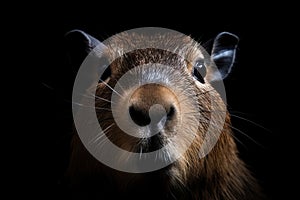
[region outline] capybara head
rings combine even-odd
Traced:
[[[145,34],[130,32],[124,32],[112,37],[103,43],[84,32],[79,30],[72,30],[66,36],[71,60],[76,65],[80,65],[83,58],[89,54],[96,58],[100,71],[94,93],[88,93],[89,98],[94,100],[94,108],[101,130],[90,141],[95,147],[95,151],[111,157],[116,167],[107,166],[107,162],[103,164],[88,148],[76,133],[73,138],[71,159],[67,174],[72,186],[79,188],[82,184],[90,185],[99,196],[107,194],[111,197],[119,195],[133,199],[137,198],[180,199],[251,199],[258,198],[259,194],[255,181],[238,156],[238,152],[232,136],[230,117],[226,107],[224,91],[218,87],[230,72],[235,59],[238,37],[228,32],[223,32],[217,35],[211,47],[211,52],[207,53],[203,47],[191,38],[182,34],[166,33],[157,33]],[[105,149],[108,142],[122,149],[122,153],[108,152]],[[130,166],[130,170],[120,170],[123,166]],[[141,197],[140,193],[147,193],[147,197]],[[149,170],[153,165],[155,169]]]

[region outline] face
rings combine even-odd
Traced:
[[[97,47],[93,52],[99,58],[99,65],[102,70],[97,89],[94,95],[96,112],[102,131],[106,137],[96,138],[98,150],[109,140],[121,149],[140,154],[154,152],[155,160],[160,160],[164,162],[174,161],[180,159],[187,163],[191,160],[198,160],[199,152],[207,132],[215,138],[216,127],[223,126],[218,123],[220,117],[213,114],[225,112],[221,98],[211,85],[211,81],[219,80],[226,76],[218,72],[218,68],[227,73],[232,64],[232,60],[235,50],[235,45],[221,48],[222,44],[230,44],[225,40],[235,38],[226,32],[218,36],[213,46],[211,56],[203,50],[201,46],[189,37],[178,37],[171,35],[156,35],[149,37],[144,35],[124,34],[120,35],[104,45],[98,41]],[[90,49],[94,49],[90,42],[96,40],[81,32],[74,32],[86,38]],[[128,158],[128,154],[124,156],[117,156],[119,161],[124,163]],[[146,43],[148,48],[137,48]],[[101,67],[107,61],[108,68]],[[188,152],[187,159],[181,157]],[[154,48],[157,44],[162,48]],[[103,52],[98,56],[97,51]],[[134,49],[128,52],[128,48]],[[217,67],[213,63],[219,63]],[[208,129],[212,126],[212,130]]]
[[[177,54],[167,51],[155,49],[147,49],[145,50],[136,50],[114,60],[109,66],[103,74],[96,93],[96,109],[100,125],[105,131],[106,135],[113,143],[121,148],[131,152],[142,153],[155,152],[158,158],[166,161],[175,159],[178,155],[182,155],[191,145],[199,149],[209,123],[211,108],[210,100],[211,96],[207,91],[213,91],[212,87],[205,79],[206,71],[205,60],[203,55],[199,49],[194,49],[183,58]],[[130,77],[128,82],[126,77]]]

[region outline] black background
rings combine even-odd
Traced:
[[[28,24],[34,24],[34,34],[29,34],[28,43],[35,46],[32,55],[36,56],[38,76],[34,78],[38,86],[38,96],[35,100],[39,113],[37,122],[38,128],[38,134],[34,136],[34,142],[30,147],[32,158],[27,164],[31,170],[26,171],[26,183],[30,183],[31,195],[39,191],[38,194],[59,197],[62,190],[59,186],[59,180],[67,164],[68,141],[72,126],[71,102],[72,85],[77,71],[67,63],[64,41],[64,34],[68,31],[74,29],[81,29],[96,37],[100,40],[104,40],[113,34],[133,28],[152,26],[172,29],[191,36],[197,40],[204,42],[215,37],[219,32],[228,31],[238,35],[240,39],[240,43],[237,53],[237,60],[231,74],[225,82],[228,107],[231,113],[259,124],[255,125],[251,122],[232,116],[232,125],[244,133],[235,132],[237,138],[243,145],[238,143],[240,154],[260,182],[270,199],[290,199],[292,188],[289,178],[295,177],[293,163],[295,159],[291,159],[290,147],[293,136],[287,123],[292,123],[285,111],[295,108],[287,102],[291,97],[286,84],[285,76],[287,62],[285,41],[290,40],[288,20],[283,18],[280,11],[285,8],[279,5],[280,9],[254,4],[233,5],[229,4],[203,5],[196,5],[187,2],[173,3],[166,8],[155,2],[146,2],[135,9],[125,9],[128,3],[112,5],[95,5],[91,4],[77,7],[60,5],[49,7],[47,13],[40,9],[28,20]],[[118,11],[114,6],[124,7],[123,11]],[[46,8],[48,4],[41,7]]]

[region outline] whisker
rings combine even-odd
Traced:
[[[233,111],[229,109],[229,112],[234,114],[238,114],[249,115],[248,113],[237,111]]]
[[[226,123],[228,126],[244,135],[256,144],[264,148],[262,145],[257,142],[252,138],[245,133],[238,129],[234,127],[227,123]],[[238,142],[246,149],[247,149],[246,145],[239,140],[232,132],[228,133]],[[210,119],[206,119],[208,120],[201,120],[198,122],[203,123],[209,123],[210,121]],[[211,124],[209,125],[214,127],[217,125],[213,124]]]
[[[111,109],[99,107],[94,106],[96,107],[91,106],[83,105],[85,104],[75,102],[71,102],[71,103],[82,107],[98,110],[102,110],[111,111]]]
[[[240,133],[246,137],[254,143],[262,148],[266,148],[261,144],[259,143],[249,136],[244,132],[237,128],[229,124],[226,124],[233,129],[234,130],[235,130]]]
[[[105,132],[115,124],[113,122],[111,125],[107,127],[95,136],[90,142],[96,143],[94,142],[96,142],[101,138],[104,136],[105,136]]]
[[[70,102],[73,104],[79,106],[88,108],[95,109],[95,107],[91,106],[84,105],[84,104],[72,101]]]
[[[227,110],[209,110],[201,109],[202,110],[199,112],[204,112],[209,113],[216,112],[227,113]]]
[[[104,81],[100,79],[100,81],[104,84],[115,93],[123,99],[125,98],[115,90]]]
[[[104,145],[110,140],[111,136],[112,135],[108,134],[109,132],[110,131],[106,132],[104,135],[107,137],[103,137],[102,140],[101,139],[97,145],[96,143],[96,147],[99,148],[100,148]]]
[[[211,110],[213,111],[205,110],[203,109],[202,111],[202,108],[199,112],[195,111],[189,112],[185,112],[181,114],[188,114],[186,115],[193,114],[197,114],[202,112],[209,113],[218,112],[225,113],[228,111],[224,110]]]
[[[166,162],[168,162],[168,159],[165,151],[163,154],[163,160]]]
[[[241,119],[250,123],[265,130],[270,133],[272,132],[272,131],[268,129],[257,123],[243,117],[237,115],[231,114],[230,115],[239,119]]]
[[[41,84],[45,87],[51,90],[53,90],[55,89],[51,86],[43,82]]]
[[[115,119],[111,118],[104,118],[106,119],[101,120],[103,119],[99,120],[99,119],[95,121],[90,122],[92,121],[86,123],[89,125],[98,124],[101,125],[98,123],[100,123],[104,121],[109,120],[113,121]],[[101,126],[100,125],[100,127],[101,127]]]
[[[97,124],[99,121],[99,123],[103,122],[107,120],[114,120],[114,118],[110,117],[106,118],[104,118],[100,120],[98,120]]]
[[[96,110],[100,110],[111,111],[111,109],[100,107],[95,107]]]
[[[115,102],[113,102],[110,100],[100,97],[96,95],[95,94],[95,98],[101,100],[105,101],[109,103],[115,104]]]
[[[124,94],[125,91],[121,84],[120,84],[118,80],[116,84],[118,84]]]
[[[142,151],[143,147],[141,145],[140,150],[139,159],[143,158],[142,157]]]
[[[237,128],[232,126],[231,124],[226,123],[226,125],[227,125],[233,129],[234,130],[235,130],[243,135],[249,139],[257,145],[261,147],[262,148],[266,148],[261,144],[259,143],[249,136],[244,132]],[[243,143],[231,132],[229,134],[238,142],[246,149],[247,149],[247,146]],[[204,118],[207,120],[203,120],[203,119],[198,122],[202,123],[209,123],[210,121],[210,119],[208,119]],[[210,125],[215,126],[214,124],[210,124]]]
[[[168,160],[166,160],[167,163],[169,159],[170,160],[171,160],[171,156],[169,151],[165,151],[167,155]]]
[[[198,96],[208,93],[214,91],[216,91],[216,89],[212,88],[213,89],[209,90],[199,93],[195,94]]]
[[[109,138],[107,135],[106,137],[102,137],[104,138],[97,144],[96,145],[97,148],[101,148],[102,146],[106,144],[106,143],[109,139]]]
[[[239,143],[246,149],[248,149],[246,145],[239,140],[232,132],[228,133]]]
[[[172,191],[171,189],[170,191],[171,197],[175,200],[177,200],[177,198]]]
[[[89,95],[91,96],[85,95],[87,94],[82,94],[82,96],[92,99],[96,98],[97,99],[102,100],[109,103],[116,104],[110,100],[103,98],[99,96],[95,95],[91,93]]]

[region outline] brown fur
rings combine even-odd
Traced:
[[[94,194],[101,199],[123,198],[138,199],[199,199],[203,200],[226,199],[234,200],[247,199],[258,199],[262,198],[259,188],[255,180],[247,169],[243,161],[239,160],[237,148],[232,136],[232,132],[230,126],[230,117],[227,111],[226,121],[218,141],[211,151],[206,157],[199,159],[199,152],[210,117],[212,112],[222,112],[223,101],[219,95],[210,85],[200,86],[191,81],[186,85],[191,84],[198,92],[198,101],[203,115],[208,120],[199,122],[201,125],[194,141],[183,157],[174,163],[158,171],[142,174],[131,174],[114,170],[102,164],[92,157],[83,146],[77,134],[74,135],[72,143],[72,153],[69,168],[67,172],[70,182],[75,191],[83,188],[90,195]],[[134,67],[142,64],[153,63],[159,63],[184,68],[182,76],[190,76],[192,63],[200,54],[199,47],[188,38],[173,38],[165,35],[167,42],[166,47],[172,49],[175,44],[182,50],[187,59],[183,60],[179,55],[162,50],[147,49],[134,51],[116,59],[121,52],[106,52],[109,57],[116,61],[111,64],[112,76],[106,82],[113,87],[117,81],[125,72]],[[180,104],[173,93],[162,86],[145,86],[134,95],[131,100],[141,103],[146,110],[154,103],[158,103],[162,104],[166,101],[170,101],[174,102],[178,110],[180,110]],[[106,134],[109,139],[121,148],[134,152],[139,150],[135,148],[140,140],[123,133],[117,126],[112,126]],[[144,36],[138,36],[134,43],[129,42],[132,36],[128,35],[124,35],[126,40],[115,37],[111,45],[119,44],[118,48],[122,49],[127,43],[134,46],[145,41]],[[114,122],[111,111],[97,111],[100,125],[104,129],[110,126]],[[112,91],[105,84],[99,83],[96,95],[106,99],[111,99]],[[210,101],[207,90],[213,97],[213,101],[220,105],[219,110],[212,110]],[[105,101],[96,100],[96,107],[110,108],[110,103]],[[183,148],[180,142],[175,148]],[[156,42],[155,37],[151,41]],[[173,122],[174,127],[177,122]],[[110,197],[105,198],[105,194]]]

